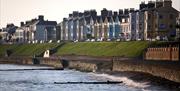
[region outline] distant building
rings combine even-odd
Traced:
[[[79,34],[78,35],[79,31],[79,22],[78,18],[77,18],[73,20],[73,29],[72,36],[73,34],[72,39],[73,41],[78,40]]]
[[[80,37],[79,41],[83,41],[85,37],[84,35],[85,33],[84,34],[85,27],[84,23],[85,25],[85,19],[82,17],[80,17],[79,22],[79,39]]]
[[[61,23],[58,23],[56,26],[56,39],[60,41],[61,39]]]
[[[47,41],[54,40],[55,42],[56,38],[56,27],[52,26],[54,27],[50,26],[46,26],[48,27],[45,27],[44,34],[44,41]]]
[[[69,17],[68,24],[68,35],[67,33],[68,37],[68,40],[73,40],[74,32],[73,34],[74,28],[74,22],[72,18],[73,17]]]
[[[129,17],[123,17],[122,19],[122,23],[120,24],[122,31],[120,33],[120,39],[123,40],[127,41],[131,39],[131,33],[130,26],[130,22]]]
[[[1,33],[5,42],[10,43],[12,43],[16,41],[15,38],[14,33],[15,35],[15,32],[18,27],[16,26],[12,23],[10,24],[6,24],[8,25],[4,28],[3,28]]]
[[[104,40],[105,42],[108,38],[109,24],[108,18],[106,17],[100,17],[99,26],[99,40],[102,41]]]
[[[156,17],[156,13],[155,2],[151,1],[149,1],[145,10],[144,8],[145,11],[144,12],[144,32],[145,32],[144,36],[145,34],[144,39],[147,40],[152,40],[156,38],[156,31],[155,26],[157,18]]]
[[[173,8],[172,5],[172,1],[170,0],[163,0],[165,1],[159,0],[161,1],[152,2],[154,1],[149,1],[148,4],[140,4],[141,12],[144,13],[144,40],[170,40],[175,37],[176,33],[175,25],[176,19],[176,18],[178,15],[178,11]]]
[[[109,24],[108,35],[108,39],[112,39],[111,40],[115,38],[115,30],[114,21],[112,17],[107,17]]]
[[[113,34],[115,39],[119,39],[119,35],[121,30],[120,23],[121,23],[119,17],[116,15],[113,16],[114,22],[114,34]]]
[[[96,16],[93,18],[91,15],[90,21],[90,25],[91,35],[91,39],[95,39],[95,33],[96,35],[95,31],[96,33],[95,28],[95,20]]]
[[[25,38],[26,37],[25,33],[25,29],[20,27],[21,28],[17,28],[15,33],[16,41],[16,42],[20,43],[24,43],[26,41]]]
[[[131,36],[131,40],[138,40],[139,36],[139,29],[136,28],[140,25],[136,24],[138,23],[138,19],[140,19],[136,17],[139,17],[137,12],[134,11],[134,10],[129,13],[130,24]]]
[[[67,42],[68,38],[68,19],[66,18],[64,18],[62,23],[61,24],[62,28],[61,26],[61,38],[62,40],[66,40]]]
[[[118,39],[127,41],[130,40],[152,40],[150,41],[157,40],[169,40],[173,39],[177,35],[175,26],[177,17],[179,12],[172,7],[172,1],[170,0],[159,0],[155,1],[150,1],[146,4],[147,3],[143,2],[139,5],[139,10],[134,10],[134,8],[126,9],[122,10],[121,8],[117,13],[116,11],[108,10],[104,7],[101,11],[101,15],[97,16],[97,14],[96,10],[87,10],[82,13],[77,11],[75,11],[71,14],[69,14],[69,18],[64,20],[59,25],[59,30],[58,30],[61,36],[60,40],[75,41],[103,41],[116,40]]]
[[[22,22],[21,21],[21,25],[20,27],[16,29],[15,37],[17,41],[18,42],[23,43],[32,42],[34,43],[36,41],[43,41],[56,40],[56,25],[57,25],[56,21],[47,21],[49,20],[45,21],[44,18],[44,16],[41,15],[37,18],[39,19],[33,19],[29,21],[24,22],[26,23]]]
[[[176,19],[178,16],[178,11],[172,7],[172,1],[170,0],[164,0],[163,7],[160,7],[156,9],[157,13],[156,12],[157,16],[156,14],[157,20],[157,24],[156,22],[157,26],[156,28],[157,30],[157,37],[158,37],[162,40],[166,39],[167,37],[168,39],[169,40],[174,39],[176,35],[176,26],[175,28],[176,24]]]
[[[49,20],[45,21],[44,18],[44,16],[39,16],[39,20],[38,18],[39,22],[36,24],[35,25],[35,29],[36,27],[35,32],[35,39],[39,41],[43,40],[42,41],[56,40],[56,25],[57,25],[56,21],[47,21]],[[50,38],[47,38],[48,37]]]
[[[108,28],[108,19],[107,22],[106,22],[105,18],[106,19],[105,17],[101,16],[100,16],[98,20],[99,22],[99,27],[98,31],[99,29],[98,33],[97,37],[98,35],[98,40],[101,40],[102,42],[103,39],[107,39],[107,34]],[[105,29],[105,25],[106,26],[107,26],[107,29]],[[104,24],[106,24],[107,23],[107,25]]]

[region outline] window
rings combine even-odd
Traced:
[[[163,16],[161,15],[159,15],[159,19],[163,19]]]
[[[164,24],[160,24],[159,27],[159,29],[165,29],[166,27],[166,25]]]

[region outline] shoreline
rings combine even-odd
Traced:
[[[180,72],[179,64],[172,62],[165,62],[147,61],[128,59],[121,58],[123,59],[121,60],[115,60],[115,61],[110,58],[102,58],[83,56],[65,56],[63,57],[58,57],[57,59],[49,58],[39,58],[40,64],[37,65],[37,64],[34,66],[48,66],[57,67],[58,64],[58,67],[66,68],[71,69],[75,69],[82,72],[92,72],[103,73],[115,76],[128,76],[128,78],[134,81],[147,81],[151,82],[151,80],[153,84],[162,85],[166,86],[170,88],[175,88],[179,90],[180,90],[180,83],[178,79],[180,76],[178,72]],[[33,65],[32,58],[14,58],[8,57],[6,61],[5,59],[7,58],[0,58],[0,64],[3,63],[9,63],[25,65]],[[175,77],[172,79],[177,79],[177,80],[174,80],[166,78],[166,74],[168,78],[169,77]],[[66,66],[67,67],[64,67],[63,63],[63,59]],[[177,73],[173,74],[171,73],[172,71]],[[148,73],[150,72],[155,72],[153,73]],[[161,74],[159,75],[154,75],[156,74]],[[105,59],[107,60],[102,60]],[[147,68],[142,68],[145,67]]]
[[[97,70],[95,73],[94,71],[93,74],[100,75],[100,76],[104,74],[112,77],[119,78],[124,78],[124,77],[130,80],[131,80],[136,83],[147,83],[144,85],[148,85],[152,87],[155,86],[156,86],[167,89],[167,90],[176,91],[180,91],[180,83],[175,82],[168,80],[164,78],[159,77],[151,75],[151,74],[139,72],[127,71],[122,71],[124,72],[118,71],[103,71]],[[9,64],[12,65],[29,66],[44,67],[49,67],[51,66],[39,65],[33,65],[17,64]],[[74,70],[86,73],[92,73],[92,72],[84,71],[76,69],[66,68],[66,69],[70,70]],[[126,83],[126,82],[121,80],[123,82],[121,83]],[[118,81],[120,80],[116,80],[114,81]],[[149,87],[144,87],[147,88]],[[58,68],[57,70],[59,70]]]

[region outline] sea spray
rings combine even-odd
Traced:
[[[113,81],[123,81],[123,82],[125,85],[139,88],[145,88],[149,87],[148,82],[136,82],[126,77],[120,77],[116,76],[103,73],[102,74],[94,73],[88,73],[94,76],[100,77],[98,76],[103,77],[109,79]]]

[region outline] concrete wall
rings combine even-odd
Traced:
[[[160,48],[147,48],[147,51],[145,53],[145,60],[167,60],[170,61],[168,60],[173,61],[180,61],[178,60],[179,56],[179,47],[162,47]]]
[[[157,62],[147,61],[129,61],[126,60],[122,61],[113,61],[113,69],[111,70],[116,71],[130,71],[141,72],[148,73],[152,75],[164,78],[172,81],[179,82],[180,82],[180,63],[176,62],[164,62],[160,61],[162,62],[155,61]]]

